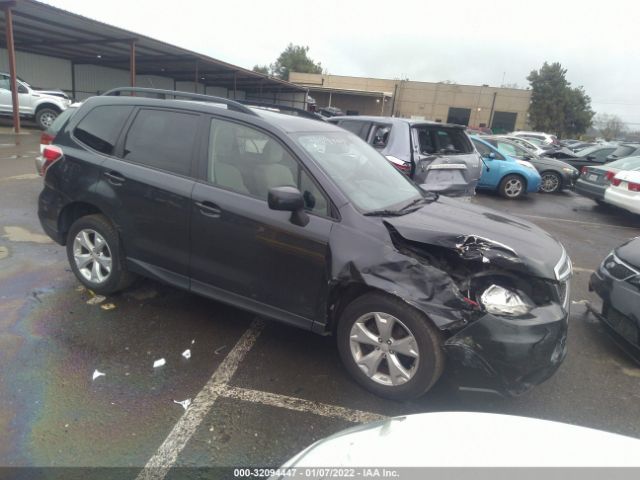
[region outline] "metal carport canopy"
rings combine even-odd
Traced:
[[[15,50],[68,59],[74,64],[91,64],[131,71],[131,83],[135,85],[135,75],[157,75],[171,78],[177,81],[193,81],[203,85],[223,87],[232,90],[305,93],[306,88],[215,59],[208,56],[110,25],[39,2],[32,0],[17,0],[13,1],[0,1],[0,9],[10,8],[12,13]],[[6,19],[0,25],[0,46],[7,48],[6,34],[7,24]]]

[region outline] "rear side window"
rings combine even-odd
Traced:
[[[373,147],[378,148],[383,148],[387,145],[392,127],[389,125],[376,125],[374,131],[371,143]]]
[[[371,126],[371,122],[367,122],[348,120],[344,120],[339,123],[339,126],[353,133],[362,139],[366,141],[368,140],[368,137]]]
[[[443,154],[467,154],[473,152],[473,147],[463,129],[428,126],[413,127],[417,130],[420,153],[424,155]]]
[[[91,110],[78,124],[72,132],[76,139],[94,150],[107,155],[112,155],[119,135],[126,120],[134,107],[128,106],[99,106]]]
[[[58,115],[54,121],[47,129],[47,133],[53,135],[57,134],[60,129],[75,112],[76,112],[77,108],[69,108]]]
[[[128,161],[186,176],[190,175],[192,152],[194,147],[200,115],[196,115],[172,111],[149,109],[142,109],[137,114],[127,134],[124,147],[123,158]]]

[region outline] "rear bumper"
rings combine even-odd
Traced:
[[[603,200],[607,185],[599,185],[591,183],[579,178],[576,182],[575,187],[575,191],[580,194],[589,198],[596,200]]]
[[[638,194],[611,187],[606,189],[604,197],[605,202],[636,214],[640,214],[640,194]]]
[[[56,242],[61,245],[64,245],[66,240],[63,235],[58,229],[58,217],[63,205],[63,200],[61,196],[49,188],[45,184],[45,187],[39,196],[38,207],[38,217],[41,225],[46,234]]]
[[[598,317],[608,328],[609,332],[619,343],[623,342],[626,346],[631,348],[635,353],[634,357],[640,361],[640,318],[640,290],[627,282],[613,278],[601,267],[590,276],[589,289],[596,292],[603,301],[603,313]],[[629,351],[628,347],[624,349]]]
[[[543,382],[555,373],[566,356],[567,350],[568,312],[556,303],[531,310],[525,318],[504,317],[486,314],[447,340],[444,347],[449,358],[459,367],[463,367],[463,375],[474,386],[490,387],[498,392],[510,395],[518,395]]]

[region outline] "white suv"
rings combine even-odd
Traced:
[[[48,128],[62,111],[66,110],[72,102],[67,95],[61,90],[43,90],[32,88],[25,80],[18,79],[17,81],[19,108],[20,116],[23,117],[34,119],[42,129]],[[10,78],[8,74],[0,72],[0,115],[9,116],[13,114],[12,99],[10,85]]]

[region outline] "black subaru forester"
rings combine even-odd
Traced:
[[[521,219],[420,190],[369,145],[351,133],[331,124],[245,106],[226,99],[155,90],[122,88],[87,100],[43,152],[46,173],[38,211],[43,228],[58,243],[66,246],[70,265],[80,282],[97,293],[110,294],[127,287],[140,274],[320,334],[334,334],[343,364],[358,382],[375,394],[405,400],[425,393],[440,377],[446,360],[474,373],[474,378],[503,393],[518,394],[550,377],[565,358],[571,263],[562,245],[541,229]]]

